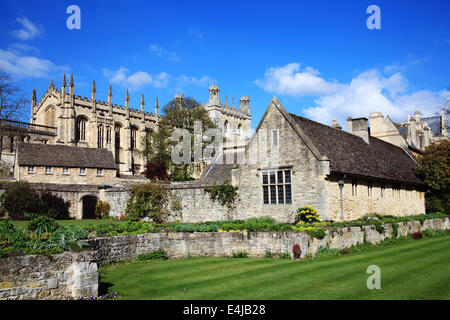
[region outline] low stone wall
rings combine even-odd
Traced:
[[[90,251],[79,252],[80,253],[65,252],[61,254],[47,256],[41,255],[16,256],[0,260],[0,300],[27,300],[32,299],[47,300],[64,299],[71,297],[98,295],[98,278],[97,265],[94,261],[94,253]]]
[[[245,250],[250,257],[264,257],[267,250],[273,253],[289,252],[292,256],[292,248],[295,243],[299,243],[302,250],[302,258],[308,254],[316,254],[320,247],[326,246],[336,249],[342,249],[361,244],[365,241],[372,243],[378,243],[386,238],[392,237],[393,231],[391,224],[385,224],[385,231],[380,233],[372,226],[339,228],[326,230],[326,236],[322,239],[314,238],[303,232],[207,232],[181,233],[174,232],[166,233],[151,233],[139,235],[120,236],[99,238],[88,240],[94,252],[95,261],[101,266],[114,261],[136,259],[139,254],[151,252],[161,248],[172,258],[182,258],[188,256],[206,256],[210,257],[231,256],[233,252]],[[427,220],[422,224],[417,221],[398,223],[398,236],[405,236],[411,233],[429,229],[438,230],[450,230],[450,222],[448,218]]]
[[[295,243],[300,243],[303,258],[308,254],[315,255],[320,248],[326,246],[336,249],[344,249],[364,242],[377,243],[393,236],[393,229],[391,224],[384,224],[385,232],[379,233],[374,226],[338,228],[326,230],[326,236],[322,239],[314,238],[303,232],[240,232],[150,233],[137,235],[106,237],[87,240],[93,250],[76,253],[66,252],[62,254],[47,256],[23,256],[11,257],[0,260],[0,299],[65,299],[71,297],[98,295],[98,280],[97,265],[101,266],[114,261],[136,259],[139,254],[148,253],[162,248],[172,258],[183,258],[189,256],[204,256],[213,257],[230,256],[235,252],[245,250],[250,257],[264,257],[267,251],[274,253],[280,253],[287,252],[292,255],[292,248]],[[428,229],[437,230],[450,230],[450,218],[424,220],[422,224],[417,221],[398,223],[398,236],[405,236],[411,233]]]

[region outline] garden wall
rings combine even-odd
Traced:
[[[308,254],[316,254],[320,247],[326,246],[337,249],[342,249],[367,242],[378,243],[386,238],[392,237],[393,231],[391,224],[384,224],[385,231],[380,233],[372,226],[329,229],[323,239],[314,238],[303,232],[240,232],[150,233],[139,235],[120,236],[99,238],[86,240],[91,246],[91,251],[85,251],[77,253],[67,252],[61,254],[48,256],[40,255],[16,256],[0,260],[0,300],[9,299],[64,299],[71,297],[98,295],[98,277],[97,266],[101,266],[114,261],[134,259],[140,254],[162,249],[172,258],[183,258],[189,256],[203,256],[214,257],[231,256],[233,252],[245,250],[250,257],[264,257],[267,250],[273,253],[289,252],[292,256],[292,248],[295,243],[300,243],[303,258]],[[398,227],[398,236],[405,236],[411,233],[430,229],[435,230],[450,230],[450,218],[424,220],[422,224],[418,221],[404,222],[397,223]]]
[[[231,256],[233,252],[245,250],[250,257],[264,257],[267,250],[273,253],[289,252],[292,256],[292,247],[294,243],[299,243],[302,250],[302,257],[308,254],[314,255],[322,246],[338,249],[342,249],[361,244],[365,241],[372,243],[378,243],[386,238],[392,237],[393,231],[391,224],[385,224],[385,232],[378,233],[374,226],[340,228],[327,230],[326,235],[323,239],[314,238],[303,232],[205,232],[183,233],[174,232],[162,233],[150,233],[139,235],[120,236],[99,238],[88,240],[94,252],[94,259],[101,266],[114,261],[136,259],[139,254],[148,253],[161,248],[167,253],[170,258],[181,258],[189,256],[205,256],[212,257]],[[403,222],[398,223],[398,236],[405,236],[411,233],[428,229],[437,230],[450,230],[450,218],[424,220],[423,225],[419,221]]]
[[[39,255],[15,256],[0,260],[0,300],[8,299],[12,300],[35,299],[44,300],[64,299],[71,297],[98,295],[98,280],[97,263],[93,262],[94,258],[94,254],[91,250],[77,253],[67,252],[60,254],[47,256]]]

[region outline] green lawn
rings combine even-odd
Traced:
[[[123,221],[110,220],[92,219],[85,219],[83,220],[57,220],[57,223],[63,226],[74,225],[83,226],[87,226],[91,224],[95,225],[99,224],[108,223],[117,223],[119,224],[125,222]],[[30,221],[12,221],[12,222],[16,227],[25,228],[25,230],[27,226],[29,222]]]
[[[161,261],[131,262],[114,264],[100,268],[101,282],[108,287],[108,291],[117,291],[121,299],[210,299],[214,300],[239,299],[415,299],[450,299],[450,235],[434,238],[411,241],[386,247],[376,247],[357,253],[332,257],[324,257],[313,260],[293,261],[289,260],[260,258],[197,258]],[[370,265],[378,265],[381,270],[381,290],[369,290],[366,285],[367,278],[371,275],[365,272]]]

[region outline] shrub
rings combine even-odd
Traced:
[[[237,252],[232,252],[232,258],[248,258],[248,255],[246,251],[244,250]]]
[[[145,183],[147,184],[138,185],[133,187],[130,192],[130,196],[127,202],[125,211],[128,215],[127,218],[131,220],[138,220],[142,218],[147,217],[156,222],[163,222],[168,213],[167,209],[169,193],[163,185],[156,183]]]
[[[41,207],[40,214],[48,217],[56,219],[61,220],[69,219],[69,209],[71,205],[70,201],[66,201],[61,197],[45,191],[40,194],[41,203]]]
[[[300,259],[302,252],[300,245],[297,243],[296,242],[293,246],[292,251],[293,251],[293,255],[294,259]]]
[[[270,250],[266,250],[265,255],[266,258],[271,258],[275,257],[276,254],[271,252]]]
[[[415,240],[422,239],[423,237],[423,236],[422,232],[415,232],[411,234],[413,240]]]
[[[423,235],[428,238],[432,238],[434,235],[434,231],[431,229],[426,229],[428,230],[424,230]]]
[[[238,198],[238,194],[237,192],[238,188],[233,186],[227,181],[219,185],[213,186],[205,187],[204,191],[209,193],[211,200],[219,202],[222,206],[225,206],[231,209],[234,207]]]
[[[165,251],[161,249],[159,249],[157,250],[147,254],[142,254],[138,255],[137,259],[138,261],[157,260],[167,260],[168,258],[168,257]]]
[[[398,236],[398,224],[394,222],[391,224],[392,228],[392,236],[393,238],[397,238]]]
[[[321,247],[320,247],[316,255],[317,256],[338,256],[342,254],[341,250],[336,249],[332,249],[328,247],[324,246],[323,246]],[[345,254],[344,252],[343,254]]]
[[[40,212],[42,207],[41,199],[39,195],[31,186],[28,182],[14,182],[9,184],[6,190],[0,196],[1,215],[8,214],[9,217],[15,220],[25,220],[24,214],[32,212]]]
[[[300,221],[302,221],[306,223],[318,222],[320,217],[320,215],[317,211],[317,210],[312,207],[314,206],[304,206],[303,208],[299,208],[297,209],[297,213],[295,218],[297,223]]]
[[[282,259],[289,259],[290,261],[291,257],[290,253],[286,251],[287,252],[283,252],[279,254],[279,258]]]
[[[27,226],[27,230],[36,233],[36,234],[51,233],[55,231],[60,227],[58,223],[52,218],[41,216],[30,221]]]
[[[0,240],[5,240],[11,235],[15,232],[16,232],[16,228],[15,227],[9,219],[5,219],[7,220],[0,220]]]
[[[96,217],[101,219],[105,216],[107,216],[110,210],[110,204],[106,201],[99,201],[96,203],[95,210],[95,215]]]

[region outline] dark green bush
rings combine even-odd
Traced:
[[[39,212],[42,210],[42,205],[41,200],[39,195],[31,186],[28,182],[14,182],[10,183],[4,193],[0,195],[0,208],[1,212],[0,215],[4,215],[7,214],[11,219],[16,220],[25,220],[24,213]]]
[[[30,221],[27,226],[27,230],[37,234],[50,233],[56,231],[60,226],[55,220],[55,219],[43,216],[41,216]]]
[[[168,258],[168,256],[164,250],[160,249],[157,250],[147,254],[142,254],[138,255],[137,259],[138,261],[157,260],[167,260]]]

